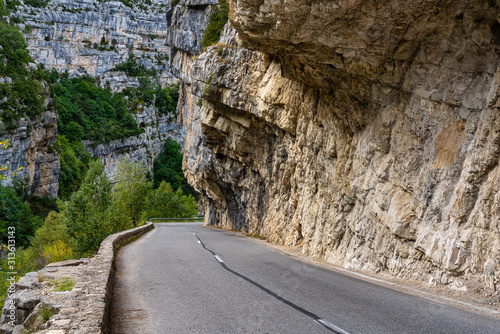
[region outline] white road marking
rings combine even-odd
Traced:
[[[322,319],[317,319],[316,321],[322,325],[330,329],[339,334],[349,334],[349,333],[331,323],[326,320]]]
[[[223,263],[223,261],[218,255],[214,255],[214,256],[218,262]]]
[[[198,243],[201,244],[201,242],[202,241],[198,240]]]

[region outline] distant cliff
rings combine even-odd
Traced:
[[[61,73],[68,72],[70,77],[88,75],[97,78],[101,85],[115,91],[120,91],[126,87],[139,87],[138,78],[116,70],[116,66],[127,61],[132,54],[138,63],[148,70],[154,69],[162,84],[174,83],[177,79],[172,75],[170,68],[172,49],[166,44],[167,38],[172,38],[172,33],[168,30],[167,13],[173,10],[170,1],[130,2],[109,1],[105,2],[86,0],[73,1],[53,0],[47,2],[46,6],[35,7],[21,4],[11,14],[11,18],[25,35],[30,54],[36,63],[44,65],[46,69],[54,69]],[[35,131],[26,131],[26,122],[19,123],[17,132],[7,137],[13,145],[0,156],[0,162],[9,161],[13,167],[21,166],[25,168],[19,175],[29,176],[32,193],[56,196],[58,190],[59,160],[58,154],[51,147],[57,137],[57,114],[51,114],[52,130],[43,132],[42,138],[39,132],[48,127],[44,119],[34,121],[28,126]],[[118,161],[127,155],[136,160],[143,160],[151,172],[156,158],[163,148],[163,142],[169,136],[182,144],[184,136],[175,114],[162,115],[153,106],[145,106],[132,114],[136,121],[144,130],[143,134],[99,145],[89,142],[84,145],[90,153],[106,162],[106,170],[111,177]],[[28,153],[29,144],[36,147]],[[51,151],[49,155],[39,153]],[[51,140],[45,139],[50,135]],[[197,39],[192,44],[196,45]]]
[[[169,1],[156,0],[148,3],[130,1],[131,7],[127,7],[124,3],[116,1],[78,0],[50,0],[46,7],[18,6],[16,11],[12,16],[22,19],[21,29],[26,32],[28,47],[31,55],[37,63],[43,64],[48,68],[52,68],[75,75],[106,76],[112,87],[120,87],[127,83],[126,77],[106,73],[118,64],[127,61],[130,53],[134,53],[140,63],[149,68],[156,68],[163,80],[172,79],[168,68],[170,49],[165,43],[167,34],[166,14],[170,7]]]

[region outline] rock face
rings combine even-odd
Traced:
[[[17,25],[26,37],[30,54],[36,62],[50,69],[55,69],[60,72],[67,72],[72,76],[90,75],[98,78],[102,86],[111,88],[115,92],[127,87],[139,87],[138,79],[113,69],[119,64],[128,60],[131,54],[135,55],[138,63],[144,65],[148,69],[155,69],[162,84],[176,82],[170,70],[171,48],[165,42],[173,36],[167,28],[166,14],[173,11],[170,1],[155,0],[150,2],[130,2],[130,8],[118,1],[76,0],[51,0],[46,7],[34,7],[21,4],[17,7],[13,17],[22,18],[22,23]],[[22,166],[27,169],[22,173],[30,176],[30,186],[35,194],[58,196],[59,157],[53,153],[47,154],[57,135],[56,116],[52,114],[52,128],[48,132],[49,125],[39,124],[30,124],[35,134],[26,134],[26,122],[21,122],[17,133],[7,137],[13,145],[0,156],[0,163],[7,161],[15,168]],[[163,142],[168,136],[183,144],[183,135],[180,125],[175,122],[176,115],[160,115],[152,106],[145,106],[133,116],[137,123],[146,130],[143,134],[104,144],[95,145],[86,142],[86,148],[90,153],[106,162],[105,171],[112,177],[117,163],[127,155],[137,161],[143,160],[148,169],[152,171],[154,161],[163,148]],[[192,18],[194,33],[191,42],[184,34],[181,41],[187,45],[198,45],[201,32],[196,29],[207,20],[199,15]],[[195,8],[206,8],[208,5],[199,5]],[[194,12],[207,13],[198,9]]]
[[[60,166],[60,157],[52,146],[55,142],[57,138],[57,117],[53,111],[46,111],[42,116],[32,121],[22,120],[17,123],[17,129],[12,131],[2,131],[2,139],[8,139],[10,144],[7,149],[0,151],[0,165],[7,165],[8,167],[4,174],[7,178],[2,180],[3,184],[10,185],[12,181],[12,174],[17,171],[19,166],[23,168],[15,175],[21,178],[27,177],[29,180],[29,189],[32,194],[38,195],[57,196],[59,186],[58,181]]]
[[[155,160],[163,150],[165,141],[169,137],[181,144],[183,143],[182,129],[180,124],[172,121],[173,115],[160,115],[154,106],[144,107],[139,113],[132,115],[138,124],[144,124],[144,133],[140,135],[113,141],[109,143],[96,145],[89,141],[85,141],[85,149],[92,154],[92,156],[97,157],[105,163],[105,173],[112,179],[118,163],[127,157],[135,161],[142,161],[152,174]]]
[[[78,76],[87,74],[94,77],[103,75],[120,63],[125,62],[132,52],[140,63],[149,68],[155,68],[164,81],[173,79],[168,69],[170,48],[165,45],[167,30],[165,15],[170,6],[169,1],[156,0],[148,2],[130,2],[130,8],[118,1],[76,0],[51,0],[46,7],[38,8],[24,5],[18,6],[14,15],[23,19],[22,30],[27,32],[28,48],[33,59],[38,63],[43,64],[48,68],[54,68],[61,72],[67,71],[72,75]],[[123,88],[123,78],[111,76],[110,83],[112,88]]]
[[[417,1],[410,4],[387,1],[381,3],[364,0],[342,2],[301,0],[283,3],[253,0],[230,0],[230,20],[237,33],[228,26],[219,46],[210,48],[183,72],[191,77],[182,97],[183,119],[187,133],[184,167],[189,181],[202,192],[206,210],[206,224],[255,232],[265,236],[272,242],[302,248],[302,253],[350,268],[358,268],[447,284],[464,278],[484,282],[484,275],[500,276],[500,111],[499,92],[500,10],[492,1]],[[486,274],[485,263],[494,268]]]

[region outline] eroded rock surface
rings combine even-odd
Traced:
[[[189,67],[190,83],[181,100],[185,109],[184,124],[187,129],[185,168],[189,181],[203,193],[206,210],[206,224],[244,230],[266,236],[272,242],[301,248],[303,253],[349,268],[360,268],[462,287],[461,283],[450,283],[464,279],[484,284],[487,274],[499,278],[500,248],[500,151],[499,56],[500,26],[497,21],[500,10],[490,1],[417,2],[407,3],[362,1],[296,1],[281,3],[273,1],[230,0],[230,20],[238,34],[227,27],[220,46],[210,48]],[[485,262],[492,263],[493,274],[484,271]]]
[[[60,156],[52,147],[57,138],[57,115],[52,111],[46,111],[42,116],[32,120],[28,120],[22,119],[16,123],[17,128],[13,130],[1,130],[1,138],[9,140],[10,146],[6,149],[0,151],[0,165],[7,165],[8,168],[4,174],[8,177],[1,181],[5,184],[11,185],[13,173],[22,178],[27,177],[29,180],[29,189],[32,194],[40,195],[57,196],[59,187],[58,180],[60,168]],[[2,124],[2,128],[6,126]]]
[[[129,2],[130,7],[119,1],[75,0],[51,0],[46,7],[34,7],[27,5],[19,5],[13,15],[24,19],[19,28],[27,34],[28,50],[35,61],[49,68],[54,68],[61,72],[67,72],[74,76],[89,75],[95,77],[105,75],[118,64],[127,61],[130,54],[135,54],[139,63],[149,68],[155,68],[164,82],[172,77],[168,68],[170,49],[165,43],[167,35],[166,13],[170,7],[169,1],[156,0],[148,2]],[[134,78],[124,78],[114,73],[107,79],[112,89],[120,89],[127,85]]]

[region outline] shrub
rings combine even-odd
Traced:
[[[34,7],[41,8],[47,7],[48,1],[40,0],[24,0],[24,4],[27,5]]]
[[[3,243],[7,243],[7,234],[9,227],[15,227],[16,245],[18,247],[28,246],[30,237],[34,235],[37,228],[42,225],[42,220],[38,217],[33,215],[28,205],[18,196],[13,188],[1,185],[0,186],[0,238]]]
[[[60,162],[59,187],[59,196],[63,199],[68,199],[72,193],[78,190],[86,172],[91,158],[90,154],[86,151],[85,151],[83,143],[79,142],[71,142],[63,135],[59,135],[55,145],[56,150],[60,153]]]
[[[0,21],[0,44],[2,48],[0,52],[0,77],[8,77],[12,79],[12,84],[0,84],[0,118],[12,128],[14,121],[25,116],[32,117],[40,115],[44,110],[45,93],[41,83],[45,74],[43,71],[31,71],[27,69],[27,63],[33,62],[26,48],[26,43],[18,28]]]
[[[212,10],[207,27],[205,33],[201,42],[201,47],[205,48],[219,42],[220,36],[225,24],[228,22],[229,7],[226,0],[219,0],[219,6],[213,6]]]

